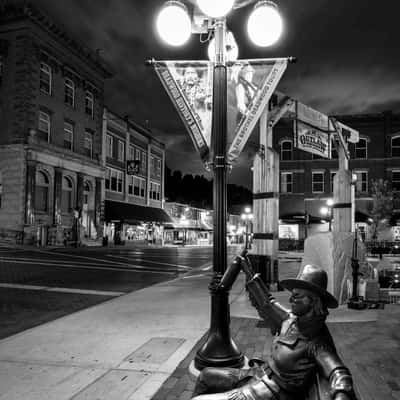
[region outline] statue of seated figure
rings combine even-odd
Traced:
[[[298,279],[287,279],[280,282],[283,287],[291,291],[291,310],[286,309],[273,298],[258,274],[254,274],[247,258],[239,257],[232,266],[237,268],[240,259],[240,268],[246,273],[248,290],[253,303],[262,318],[266,320],[273,329],[274,336],[270,355],[264,363],[260,361],[256,367],[248,370],[229,368],[206,368],[202,370],[197,380],[192,400],[300,400],[309,399],[311,389],[319,376],[328,386],[329,398],[333,400],[355,400],[355,396],[351,374],[338,355],[333,340],[325,323],[329,308],[337,308],[338,302],[327,290],[327,273],[322,269],[313,265],[306,265]],[[232,274],[229,268],[224,276],[230,275],[230,279],[236,279],[238,272]],[[318,398],[314,391],[313,400]]]

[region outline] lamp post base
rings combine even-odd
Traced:
[[[350,298],[347,304],[349,309],[362,310],[367,308],[367,303],[361,297],[358,297],[354,298]]]
[[[195,357],[194,364],[196,369],[201,370],[207,367],[214,367],[221,368],[225,367],[240,368],[244,365],[244,357],[233,341],[230,334],[230,318],[228,298],[229,292],[218,288],[215,284],[220,282],[218,278],[210,284],[211,300],[211,323],[208,337],[205,344],[199,349]]]

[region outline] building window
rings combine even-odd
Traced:
[[[42,111],[39,111],[38,127],[39,133],[39,137],[44,140],[48,142],[50,142],[51,121],[51,118],[49,114]]]
[[[85,131],[84,144],[85,155],[88,157],[92,158],[93,154],[93,136],[91,132]]]
[[[5,62],[4,60],[4,56],[0,54],[0,87],[3,81],[4,75],[4,66]]]
[[[157,158],[156,172],[156,176],[159,177],[161,177],[161,160]]]
[[[160,200],[161,190],[161,185],[157,183],[153,182],[151,182],[150,185],[150,199],[156,200]]]
[[[144,150],[142,153],[141,164],[141,169],[144,173],[147,172],[147,154]]]
[[[330,174],[330,190],[333,195],[334,192],[334,178],[337,172],[338,171],[331,171]]]
[[[134,176],[130,176],[128,187],[128,194],[144,198],[146,193],[146,182],[144,179]]]
[[[338,154],[336,146],[332,144],[331,151],[331,159],[338,159]]]
[[[359,142],[355,143],[355,158],[360,159],[366,159],[367,157],[367,140],[360,137]]]
[[[289,140],[285,140],[281,142],[281,160],[292,160],[293,156],[292,154],[293,152],[292,141]]]
[[[35,197],[35,210],[42,212],[47,212],[48,210],[49,185],[49,180],[48,176],[44,172],[38,171],[36,174]]]
[[[64,148],[68,149],[69,150],[73,150],[73,143],[74,131],[74,127],[71,123],[67,122],[64,122]]]
[[[354,173],[357,177],[356,184],[356,192],[359,193],[367,193],[368,191],[368,172],[366,171],[354,171]]]
[[[74,82],[70,79],[69,78],[65,78],[65,95],[64,100],[65,104],[70,105],[68,106],[74,107],[75,90],[75,86]]]
[[[398,171],[392,171],[392,189],[395,191],[400,191],[400,170],[396,170]]]
[[[324,172],[320,171],[313,171],[312,174],[312,192],[315,193],[323,193],[324,191]]]
[[[40,67],[40,90],[45,93],[51,95],[52,87],[52,72],[51,68],[48,64],[41,62]]]
[[[391,156],[394,157],[400,157],[400,136],[396,136],[391,138]]]
[[[122,161],[122,163],[125,159],[125,143],[119,140],[118,141],[118,153],[117,157],[118,161]]]
[[[2,200],[3,186],[2,182],[3,182],[2,172],[0,170],[0,209],[2,206]]]
[[[113,137],[110,135],[106,135],[106,156],[110,158],[114,157],[113,156]]]
[[[85,113],[93,118],[94,114],[94,96],[92,92],[88,91],[86,91],[85,94]]]
[[[105,189],[110,190],[111,184],[110,186],[111,176],[111,170],[108,168],[107,167],[105,174]]]
[[[72,211],[73,197],[73,186],[72,181],[71,179],[67,177],[63,177],[62,184],[61,208],[62,213],[69,213]]]
[[[130,160],[134,160],[135,154],[135,147],[130,145],[128,149],[128,159]]]
[[[281,193],[293,193],[293,173],[291,172],[282,172],[281,175]]]
[[[123,172],[121,171],[110,168],[107,168],[106,173],[105,184],[105,188],[112,191],[122,193],[123,191]]]

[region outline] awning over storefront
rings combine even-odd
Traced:
[[[163,209],[153,207],[137,205],[107,200],[105,202],[105,222],[116,221],[122,221],[128,223],[155,222],[153,223],[172,223],[173,221]]]
[[[165,227],[165,228],[170,229],[191,230],[210,231],[214,230],[213,229],[213,228],[207,224],[206,224],[201,221],[190,221],[187,223],[185,223],[174,221],[172,223],[168,223]]]
[[[289,213],[291,214],[286,214],[280,215],[279,219],[284,223],[289,224],[305,224],[306,220],[306,215],[301,213]],[[313,216],[309,214],[308,217],[308,223],[310,224],[323,223],[324,220],[322,218]]]

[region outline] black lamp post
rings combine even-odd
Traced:
[[[213,93],[211,143],[211,158],[213,173],[213,206],[214,210],[213,261],[214,274],[209,287],[211,298],[211,317],[209,333],[206,342],[197,352],[194,362],[196,368],[200,370],[206,367],[241,367],[244,362],[244,357],[231,338],[230,331],[229,289],[223,288],[219,285],[221,278],[227,267],[227,173],[228,169],[227,160],[227,68],[226,64],[227,50],[226,39],[227,35],[225,15],[233,8],[238,8],[257,1],[229,0],[189,0],[199,9],[195,11],[203,13],[214,35],[215,51],[215,57],[213,65]],[[270,30],[265,31],[265,25],[269,22],[262,18],[267,14],[271,20],[280,17],[275,5],[272,1],[259,0],[256,5],[249,19],[248,32],[251,39],[259,46],[268,46],[277,40],[281,32],[278,24],[273,24],[276,31]],[[176,22],[172,20],[171,15],[166,12],[158,27],[160,35],[172,35],[168,44],[175,45],[183,44],[186,36],[181,29],[177,29]],[[181,14],[187,9],[181,0],[167,0],[165,10],[169,6],[174,9],[182,18],[183,23],[187,25],[187,18]]]

